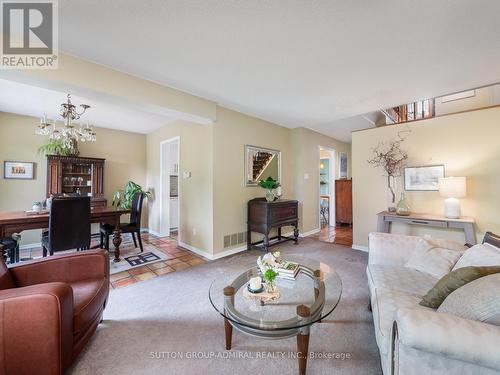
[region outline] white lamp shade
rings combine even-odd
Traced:
[[[450,198],[461,198],[466,196],[466,177],[447,177],[443,178],[439,178],[439,191],[441,197]]]

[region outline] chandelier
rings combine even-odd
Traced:
[[[67,94],[67,102],[61,104],[60,113],[64,120],[64,126],[59,128],[56,127],[56,120],[50,125],[45,115],[42,119],[41,117],[40,123],[35,130],[35,134],[39,135],[48,136],[52,140],[57,140],[62,141],[63,147],[66,148],[71,149],[75,147],[75,142],[79,141],[83,142],[88,141],[92,142],[96,141],[96,134],[92,126],[88,122],[85,126],[80,123],[80,127],[76,127],[73,123],[74,120],[78,120],[86,111],[91,106],[84,104],[79,105],[83,109],[79,112],[77,111],[77,107],[71,103],[71,95]]]

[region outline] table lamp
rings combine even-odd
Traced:
[[[446,177],[444,178],[439,178],[439,188],[440,196],[445,198],[444,210],[444,214],[447,218],[456,219],[460,217],[460,202],[458,198],[466,197],[466,177]]]

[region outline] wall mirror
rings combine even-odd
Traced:
[[[281,151],[255,146],[245,145],[245,186],[258,186],[258,182],[261,180],[266,179],[270,176],[281,183]]]

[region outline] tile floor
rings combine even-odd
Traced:
[[[175,239],[168,237],[158,237],[148,233],[143,233],[141,236],[144,246],[148,245],[155,247],[157,251],[161,251],[167,255],[168,260],[158,262],[124,271],[110,276],[110,287],[113,289],[119,288],[139,282],[161,276],[173,272],[180,271],[206,262],[209,260],[183,248],[178,247]],[[42,252],[41,248],[33,248],[35,249],[22,250],[20,255],[23,260],[36,258],[42,256]],[[122,249],[133,245],[130,235],[123,235],[122,239],[123,241],[120,247]],[[98,240],[93,237],[91,246],[98,245]]]

